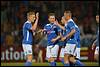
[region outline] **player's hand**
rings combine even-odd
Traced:
[[[93,42],[92,49],[93,51],[95,47],[95,44]]]
[[[54,24],[57,25],[59,24],[57,18],[56,21],[55,20]]]
[[[55,42],[56,40],[57,39],[52,39],[51,42]]]
[[[35,33],[38,33],[43,32],[43,29],[40,29],[40,30]]]
[[[66,37],[62,37],[61,40],[61,41],[65,41]]]
[[[39,19],[39,12],[37,12],[36,15],[36,19]]]

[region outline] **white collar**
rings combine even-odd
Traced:
[[[66,26],[68,22],[73,21],[72,19],[69,19],[65,25]]]
[[[74,20],[70,19],[66,22],[72,21]]]
[[[64,25],[67,26],[67,23]]]
[[[30,21],[26,21],[26,23],[32,23]]]

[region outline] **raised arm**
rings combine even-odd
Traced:
[[[32,25],[32,30],[36,30],[38,23],[39,17],[39,13],[37,11],[36,16],[36,20],[33,26]]]

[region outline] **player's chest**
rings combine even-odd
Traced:
[[[57,30],[56,26],[51,25],[47,27],[47,34],[55,34],[56,29]]]

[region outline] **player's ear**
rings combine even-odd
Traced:
[[[47,19],[50,20],[50,18]]]

